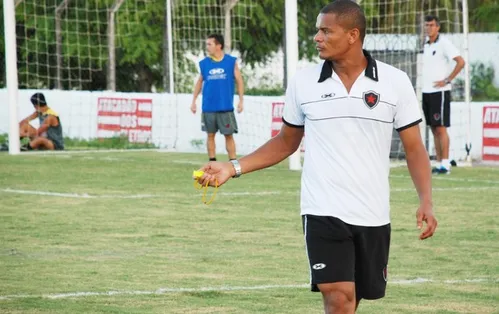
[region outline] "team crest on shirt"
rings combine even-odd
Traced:
[[[369,109],[373,109],[374,108],[378,105],[380,97],[380,94],[377,93],[371,90],[370,91],[364,92],[363,95],[363,99],[364,103],[368,106]]]

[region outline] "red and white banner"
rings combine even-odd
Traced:
[[[271,133],[271,137],[278,135],[282,127],[283,122],[282,118],[283,116],[283,112],[285,103],[281,102],[273,102],[272,105],[272,118]],[[304,139],[303,139],[300,146],[300,152],[304,152],[305,148]]]
[[[152,138],[152,99],[116,98],[102,97],[98,99],[98,138],[105,138],[116,137],[126,135],[131,143],[142,143],[151,142]]]
[[[483,134],[482,141],[483,139],[482,158],[485,161],[499,161],[499,106],[483,106]]]
[[[271,133],[271,137],[273,137],[277,135],[280,131],[283,123],[282,120],[283,113],[284,107],[284,103],[282,102],[273,102],[272,105],[272,118]]]

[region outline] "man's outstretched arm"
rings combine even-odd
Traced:
[[[25,123],[27,123],[37,118],[38,117],[38,113],[36,111],[34,112],[19,122],[19,125],[21,125]]]
[[[203,77],[200,75],[195,85],[193,93],[193,99],[191,105],[191,111],[196,114],[197,108],[196,102],[197,98],[201,92],[203,85]]]
[[[417,220],[417,225],[419,229],[423,228],[423,222],[426,222],[427,225],[420,235],[420,239],[425,239],[431,237],[434,233],[437,226],[437,221],[434,216],[433,210],[432,195],[431,167],[427,152],[424,146],[421,137],[419,125],[415,125],[403,130],[399,134],[403,144],[406,155],[407,163],[410,174],[416,188],[420,201],[420,205],[416,214]]]
[[[242,157],[239,161],[241,165],[242,173],[247,173],[269,167],[283,161],[297,150],[302,140],[304,133],[304,127],[296,127],[283,124],[280,133],[265,144],[249,155]]]
[[[280,133],[249,155],[242,157],[239,161],[241,168],[241,173],[247,173],[262,169],[277,164],[285,159],[298,149],[304,134],[304,128],[290,126],[283,124]],[[207,183],[212,186],[219,186],[223,184],[236,174],[234,166],[231,162],[209,162],[199,170],[204,171],[204,175],[198,179],[199,183],[204,185]]]
[[[243,78],[237,63],[236,62],[234,71],[235,79],[237,87],[237,92],[239,96],[239,101],[237,110],[240,114],[243,110],[243,105],[244,89],[244,85]]]

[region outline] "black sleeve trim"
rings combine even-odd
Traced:
[[[283,118],[282,119],[283,123],[288,126],[290,127],[297,128],[304,128],[304,125],[298,125],[292,124],[288,122]]]
[[[405,126],[399,128],[395,130],[397,130],[397,132],[400,132],[404,130],[413,126],[417,125],[422,122],[422,119],[418,119],[418,120],[411,123]]]

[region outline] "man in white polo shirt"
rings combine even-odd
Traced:
[[[362,49],[366,28],[365,16],[358,4],[350,0],[336,0],[323,8],[317,18],[315,39],[320,58],[325,60],[317,65],[299,72],[289,83],[286,94],[286,102],[283,116],[284,124],[279,134],[254,152],[234,162],[211,162],[200,168],[206,173],[197,181],[202,184],[223,184],[230,178],[277,164],[297,150],[306,128],[306,149],[301,183],[301,213],[310,268],[312,291],[321,291],[326,313],[354,313],[361,299],[379,299],[385,295],[390,237],[389,170],[389,155],[393,128],[398,130],[406,152],[408,167],[420,199],[420,205],[416,212],[418,228],[422,228],[423,222],[428,223],[418,238],[425,239],[432,236],[437,226],[432,207],[430,162],[422,141],[418,125],[421,121],[418,102],[410,80],[404,72],[372,58],[370,54]]]
[[[460,55],[458,50],[446,37],[439,33],[440,27],[438,17],[429,15],[425,19],[425,26],[427,37],[424,45],[423,62],[423,109],[427,125],[430,126],[433,134],[437,160],[440,164],[436,167],[432,169],[432,173],[443,174],[449,174],[450,170],[449,149],[450,143],[447,129],[450,125],[451,82],[458,74],[465,65],[464,59]],[[449,75],[449,64],[452,59],[456,62],[453,70]]]

